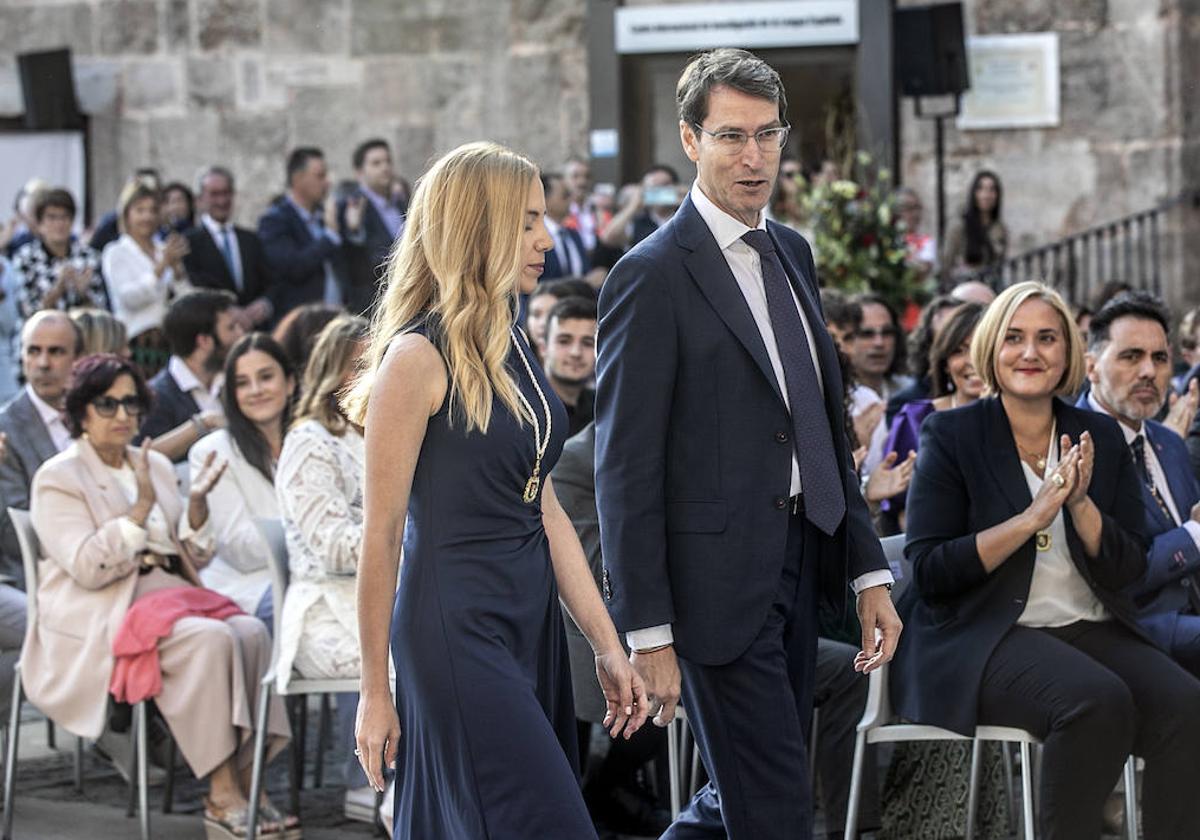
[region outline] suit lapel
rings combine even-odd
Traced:
[[[1028,507],[1032,500],[1009,423],[1001,401],[998,397],[985,398],[986,408],[984,414],[985,427],[983,439],[995,448],[984,461],[1013,512],[1018,513]]]
[[[236,283],[231,273],[221,245],[214,239],[211,232],[206,225],[200,225],[203,232],[203,241],[210,252],[209,256],[213,263],[220,266],[220,274],[228,289],[236,291]]]
[[[1171,460],[1165,450],[1162,438],[1168,431],[1148,420],[1143,426],[1146,437],[1163,472],[1167,483],[1167,489],[1181,519],[1186,522],[1190,512],[1190,508],[1194,501],[1194,479],[1190,474],[1190,463],[1186,461]],[[1173,521],[1168,522],[1148,490],[1144,490],[1149,505],[1153,507],[1165,525],[1173,528],[1177,526]]]
[[[39,463],[43,463],[58,453],[48,430],[27,392],[23,392],[19,401],[13,408],[19,408],[18,419],[20,423],[28,432],[28,440],[33,448]]]
[[[783,397],[763,340],[740,288],[714,238],[688,196],[672,220],[679,244],[689,251],[683,261],[685,267],[711,306],[750,355],[782,403]]]

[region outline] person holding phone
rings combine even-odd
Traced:
[[[654,164],[644,173],[640,183],[623,189],[624,199],[620,207],[601,231],[600,242],[606,246],[628,250],[636,245],[672,218],[682,201],[678,173],[667,164]]]

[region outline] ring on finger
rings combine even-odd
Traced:
[[[1064,486],[1066,482],[1066,480],[1061,473],[1055,472],[1052,477],[1052,480],[1056,487],[1060,488]]]

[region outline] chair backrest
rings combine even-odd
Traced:
[[[33,526],[30,511],[9,507],[7,511],[14,528],[22,558],[27,596],[27,628],[33,628],[36,624],[38,615],[37,604],[38,574],[38,562],[41,552],[40,541]]]
[[[904,550],[906,535],[902,533],[895,535],[881,538],[880,542],[894,578],[895,582],[892,592],[893,601],[897,601],[903,592],[911,582],[911,567],[904,555]]]
[[[893,715],[890,699],[888,673],[889,665],[885,664],[871,673],[869,677],[868,697],[863,716],[859,724],[859,729],[867,729],[892,723]],[[892,592],[893,601],[898,600],[901,594],[911,582],[911,566],[903,555],[906,538],[904,533],[881,538],[880,542],[895,580]]]
[[[280,647],[280,630],[284,598],[288,584],[288,561],[285,534],[283,523],[280,518],[255,517],[254,521],[270,548],[267,564],[270,576],[273,611],[273,662],[277,661]]]

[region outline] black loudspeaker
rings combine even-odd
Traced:
[[[65,130],[80,129],[84,127],[84,121],[77,104],[71,67],[70,51],[65,49],[23,54],[17,56],[25,105],[25,127],[31,130]]]
[[[906,96],[935,96],[961,93],[970,87],[965,51],[962,4],[955,2],[896,9],[893,17],[894,48],[897,75],[901,91]]]

